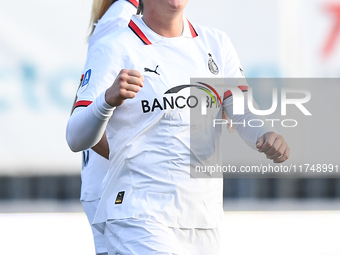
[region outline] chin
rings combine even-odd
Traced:
[[[189,0],[167,0],[168,4],[174,9],[184,9],[188,1]]]

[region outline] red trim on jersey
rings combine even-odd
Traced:
[[[221,105],[222,105],[222,102],[220,97],[216,90],[214,88],[207,84],[205,84],[207,83],[197,82],[206,86],[211,90],[214,92],[218,99]]]
[[[128,25],[131,30],[142,40],[144,44],[149,45],[153,44],[147,39],[147,37],[145,35],[132,20],[130,20],[129,25]]]
[[[189,25],[190,31],[193,38],[197,37],[198,35],[196,31],[192,25],[189,21],[190,20],[187,20]]]
[[[232,94],[233,93],[229,90],[224,93],[224,97],[223,101],[224,100],[231,96]],[[248,91],[248,87],[246,86],[238,86],[239,89],[243,92],[244,92]]]
[[[84,101],[79,101],[76,103],[74,108],[81,107],[85,107],[89,106],[92,102],[93,101],[88,101],[82,100]]]
[[[138,3],[139,5],[138,1],[134,0],[127,0],[132,4],[137,8],[138,8]]]

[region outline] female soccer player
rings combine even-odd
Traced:
[[[107,145],[101,139],[106,129],[110,157],[110,167],[105,179],[105,187],[93,222],[97,228],[104,233],[109,254],[217,254],[219,246],[218,226],[223,215],[222,202],[222,179],[212,178],[193,178],[190,173],[191,155],[191,126],[190,111],[197,106],[191,93],[190,78],[197,77],[243,78],[238,57],[228,37],[221,31],[192,24],[182,15],[188,0],[140,0],[140,8],[144,16],[133,16],[127,28],[98,42],[89,52],[86,68],[91,75],[85,85],[79,89],[77,105],[82,107],[77,107],[69,120],[67,130],[67,141],[72,151],[80,151],[95,145],[99,147]],[[284,162],[289,156],[289,149],[283,138],[265,127],[251,128],[239,125],[235,127],[244,140],[253,147],[264,153],[275,162]],[[232,110],[233,96],[228,96],[221,104],[229,117],[237,122],[253,117],[246,105],[244,116],[234,116]],[[193,155],[201,158],[208,155]],[[244,93],[248,90],[242,86]]]
[[[138,4],[138,0],[94,0],[92,10],[91,24],[93,26],[89,40],[88,46],[89,50],[98,40],[123,28],[127,27],[129,21],[132,15],[136,13]],[[83,165],[81,175],[82,182],[80,199],[82,203],[85,212],[90,223],[92,223],[102,192],[102,182],[109,167],[109,161],[95,152],[91,149],[83,151]],[[107,254],[107,251],[103,234],[91,226],[94,239],[95,249],[97,255],[101,254],[102,255]],[[81,86],[84,86],[87,81],[89,74],[84,72],[82,76]]]

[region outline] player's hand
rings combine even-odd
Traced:
[[[287,144],[283,137],[273,132],[270,132],[266,133],[257,140],[256,145],[257,148],[259,152],[262,152],[266,154],[268,159],[272,159],[274,163],[281,163],[285,161],[289,158],[290,154],[290,149]]]
[[[105,99],[108,104],[112,106],[120,106],[126,99],[130,99],[134,98],[139,91],[141,87],[143,87],[144,78],[139,71],[135,70],[127,69],[122,69],[116,78],[114,82],[110,88],[106,91],[105,95]]]

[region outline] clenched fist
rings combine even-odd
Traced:
[[[268,132],[259,138],[256,143],[256,146],[259,152],[262,152],[266,154],[268,159],[272,159],[274,163],[281,163],[285,161],[289,158],[290,154],[290,149],[282,136],[277,134],[273,132]]]
[[[143,87],[144,78],[139,71],[135,70],[127,69],[122,69],[116,78],[114,82],[111,87],[107,89],[105,95],[105,99],[108,104],[112,106],[120,106],[126,99],[130,99],[134,98],[139,91],[141,87]]]

